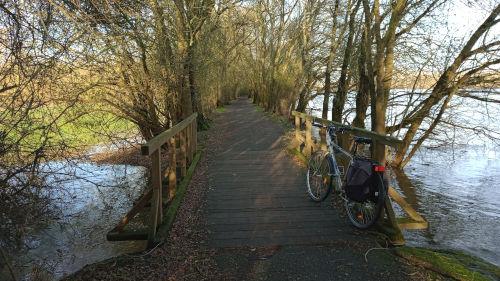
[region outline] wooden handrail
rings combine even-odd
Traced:
[[[402,141],[394,137],[382,135],[378,133],[361,128],[355,127],[350,127],[347,125],[337,122],[321,118],[316,117],[303,113],[295,111],[292,111],[292,115],[306,120],[310,122],[314,119],[315,122],[320,123],[326,126],[332,123],[339,127],[348,127],[353,129],[352,133],[357,136],[366,137],[373,139],[380,143],[390,146],[395,147],[397,150],[402,143]]]
[[[177,134],[182,130],[188,126],[196,117],[197,119],[197,113],[193,113],[193,114],[185,119],[174,126],[158,135],[150,140],[145,144],[144,143],[141,147],[142,156],[143,155],[149,156],[150,155],[164,144],[170,139]]]

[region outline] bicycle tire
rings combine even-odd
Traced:
[[[366,200],[362,202],[358,202],[350,199],[343,195],[344,199],[344,207],[346,211],[348,217],[352,224],[356,227],[360,229],[366,229],[372,226],[378,219],[380,215],[386,199],[387,193],[382,176],[378,173],[374,173],[377,178],[376,198]]]
[[[327,158],[329,154],[327,151],[317,151],[312,154],[308,164],[307,172],[306,177],[306,181],[307,191],[310,197],[313,201],[320,202],[324,200],[328,195],[330,191],[331,183],[330,173],[331,165]]]

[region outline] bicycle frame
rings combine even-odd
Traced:
[[[336,182],[336,189],[337,191],[341,190],[343,178],[341,178],[342,174],[340,171],[335,155],[336,150],[349,158],[349,162],[347,166],[348,168],[354,160],[354,156],[350,153],[345,150],[337,144],[335,139],[331,136],[327,136],[330,137],[330,142],[328,145],[328,150],[330,155],[329,160],[332,161],[329,175],[331,179],[335,178]],[[345,167],[343,173],[345,177]]]

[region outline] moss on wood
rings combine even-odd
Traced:
[[[422,248],[406,247],[401,247],[394,250],[397,255],[402,257],[415,264],[419,265],[443,275],[454,278],[458,280],[465,281],[473,280],[477,281],[486,280],[497,280],[500,276],[500,268],[497,267],[477,257],[474,257],[457,250],[434,250]]]

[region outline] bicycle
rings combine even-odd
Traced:
[[[344,202],[344,207],[349,219],[357,228],[364,229],[368,228],[376,222],[382,211],[387,194],[387,186],[384,182],[383,175],[386,167],[368,158],[357,155],[358,144],[371,144],[372,140],[368,138],[354,136],[354,145],[350,153],[341,148],[337,143],[337,132],[343,133],[354,129],[343,127],[338,127],[331,123],[326,127],[327,136],[331,137],[328,145],[328,151],[321,150],[317,151],[312,154],[308,164],[306,179],[307,190],[312,200],[319,202],[324,200],[328,196],[333,183],[335,192],[336,191]],[[368,161],[372,164],[374,178],[366,186],[366,190],[370,191],[370,197],[355,200],[346,195],[346,176],[356,163],[360,163],[361,160]],[[335,155],[336,152],[346,156],[349,160],[348,168],[347,172],[341,171],[337,163]],[[325,128],[322,124],[316,124],[313,119],[312,125],[316,127]]]

